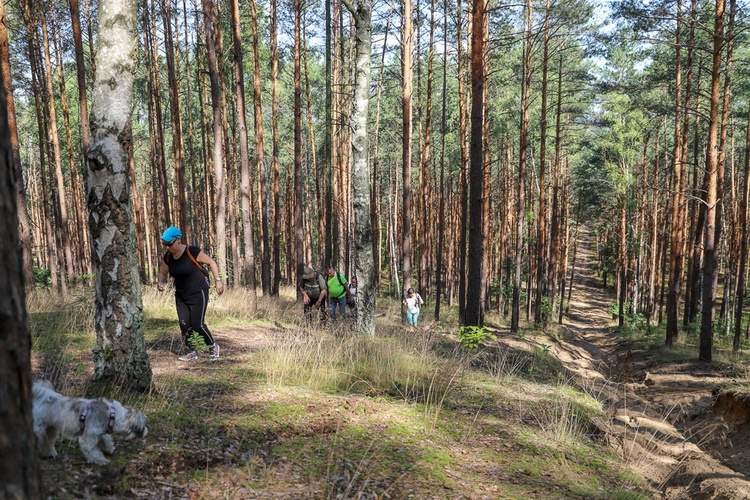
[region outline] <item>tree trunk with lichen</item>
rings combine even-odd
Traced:
[[[354,109],[351,121],[352,127],[352,152],[353,156],[352,175],[355,227],[355,238],[356,250],[354,270],[358,281],[357,296],[357,333],[361,336],[375,336],[374,307],[374,294],[373,279],[374,275],[373,236],[370,214],[370,171],[368,157],[368,147],[369,141],[367,129],[371,67],[370,59],[372,34],[371,19],[372,5],[371,0],[358,0],[356,7],[346,4],[355,20],[356,34],[356,80],[354,94]]]
[[[136,20],[137,4],[135,0],[102,0],[100,7],[100,27],[98,49],[97,72],[93,90],[91,121],[91,142],[87,155],[87,186],[90,228],[94,242],[93,258],[96,268],[96,302],[95,325],[97,340],[93,350],[95,367],[94,380],[108,380],[119,386],[143,392],[151,386],[152,374],[146,350],[143,329],[143,310],[137,257],[128,165],[131,137],[131,116],[132,94],[136,57]]]

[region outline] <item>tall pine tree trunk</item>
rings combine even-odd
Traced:
[[[536,276],[536,295],[534,303],[534,321],[539,324],[547,321],[547,317],[543,317],[543,310],[542,306],[543,298],[547,296],[549,255],[547,233],[547,220],[546,155],[547,129],[548,131],[547,117],[549,50],[550,35],[549,30],[550,0],[546,0],[544,24],[542,67],[542,78],[540,119],[539,186],[538,208]]]
[[[35,284],[34,280],[32,251],[32,235],[31,222],[28,214],[26,192],[24,185],[24,174],[21,161],[11,72],[7,16],[3,3],[0,7],[0,76],[2,80],[2,86],[6,108],[3,112],[6,114],[10,149],[8,157],[11,163],[6,166],[12,171],[15,179],[14,186],[15,190],[16,214],[18,221],[18,236],[22,260],[23,281],[25,288],[29,290],[34,288]]]
[[[280,238],[281,220],[279,174],[279,149],[278,126],[278,76],[279,72],[278,63],[277,24],[277,0],[270,0],[270,7],[271,66],[272,92],[272,173],[273,211],[273,261],[274,269],[272,295],[277,296],[279,292],[279,286],[281,279],[281,245]]]
[[[720,232],[720,217],[718,213],[718,186],[720,163],[718,138],[720,83],[722,64],[721,56],[723,43],[724,15],[727,0],[716,0],[715,7],[715,18],[713,36],[713,52],[710,95],[710,108],[708,116],[709,126],[706,153],[706,167],[708,174],[708,181],[706,185],[706,201],[707,207],[705,233],[705,252],[703,268],[703,299],[700,336],[699,359],[707,361],[712,360],[714,307],[716,297],[717,277],[717,254]]]
[[[304,236],[302,214],[303,195],[302,154],[301,105],[301,27],[302,7],[301,0],[294,0],[294,83],[294,202],[294,233],[297,282],[300,280],[305,266],[304,243]]]
[[[520,323],[520,296],[522,280],[524,237],[525,183],[527,157],[528,153],[528,139],[530,96],[532,52],[532,38],[531,34],[533,15],[533,9],[531,0],[527,0],[526,9],[526,16],[524,34],[524,51],[521,102],[521,128],[519,138],[519,163],[516,208],[516,244],[515,267],[511,319],[511,332],[518,332]]]
[[[64,293],[67,288],[67,284],[71,282],[74,276],[72,249],[69,236],[70,232],[68,222],[67,199],[64,176],[62,169],[62,157],[60,148],[59,135],[54,94],[53,76],[50,47],[46,18],[47,14],[44,10],[40,15],[43,40],[45,71],[47,113],[48,123],[47,129],[51,144],[53,157],[55,186],[57,191],[57,221],[64,259],[65,274],[61,274],[60,282]]]
[[[220,270],[227,270],[226,239],[226,187],[223,148],[224,140],[224,132],[221,99],[221,86],[219,70],[219,61],[216,38],[218,30],[216,26],[217,21],[216,8],[212,0],[202,0],[203,18],[209,65],[209,72],[211,95],[213,138],[214,139],[212,156],[214,171],[214,184],[216,191],[215,201],[216,205],[215,220],[216,247],[214,252],[217,264]]]
[[[261,207],[261,239],[262,251],[261,274],[261,283],[264,296],[271,295],[271,265],[269,231],[269,208],[264,143],[264,135],[262,115],[259,40],[256,5],[255,0],[250,0],[253,38],[253,82],[255,139],[260,201]],[[238,24],[235,44],[239,38],[239,12],[237,18]],[[235,52],[241,54],[242,49],[240,45],[235,47]],[[242,72],[238,68],[238,74]]]
[[[413,86],[412,63],[413,37],[412,14],[412,0],[402,0],[402,38],[401,42],[402,64],[402,149],[403,231],[402,239],[403,243],[402,263],[403,279],[402,297],[411,286],[412,265],[411,261],[412,247],[412,208],[411,172],[412,150],[412,135],[413,131],[412,116],[413,109],[412,92]]]
[[[738,278],[736,284],[736,298],[737,304],[735,312],[735,318],[733,348],[734,353],[739,351],[742,334],[742,317],[745,293],[745,282],[748,252],[748,223],[747,218],[748,206],[750,198],[750,105],[749,107],[745,139],[744,164],[744,178],[741,202],[739,208],[738,234],[740,255],[737,273]]]
[[[4,325],[0,333],[0,363],[3,373],[0,384],[3,403],[0,409],[0,478],[0,498],[42,498],[42,484],[36,450],[32,415],[31,336],[26,309],[21,241],[18,233],[19,223],[16,200],[17,184],[21,180],[14,170],[14,146],[11,142],[8,111],[10,105],[5,98],[11,94],[11,88],[0,85],[0,276],[0,293],[4,299],[0,303],[0,324]],[[9,61],[4,57],[7,46],[7,27],[4,8],[0,6],[2,17],[0,32],[0,75],[10,74]]]
[[[484,280],[485,232],[483,228],[485,204],[483,199],[484,189],[484,93],[486,78],[484,63],[485,50],[484,43],[486,15],[486,0],[473,0],[473,7],[471,69],[472,94],[471,123],[469,198],[469,239],[467,297],[464,325],[483,326],[484,320]]]

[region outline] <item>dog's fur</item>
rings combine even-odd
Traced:
[[[69,439],[77,438],[82,452],[89,463],[102,465],[110,462],[101,451],[111,455],[115,448],[112,435],[107,432],[110,421],[110,408],[114,409],[114,424],[112,432],[125,435],[127,439],[146,437],[148,430],[146,416],[141,412],[122,405],[117,401],[101,398],[95,399],[73,398],[64,396],[55,391],[49,380],[35,381],[32,387],[34,429],[38,444],[40,455],[44,457],[56,457],[55,443],[59,434]],[[82,431],[80,417],[86,413]]]

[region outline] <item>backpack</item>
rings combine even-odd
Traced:
[[[206,278],[208,281],[209,275],[209,266],[206,264],[199,263],[195,257],[194,257],[190,251],[190,247],[187,245],[186,251],[191,261],[196,265]],[[165,258],[167,263],[172,259],[172,255],[170,252],[166,252]]]
[[[312,282],[305,280],[302,281],[302,287],[308,295],[311,298],[315,299],[319,298],[322,292],[323,288],[320,284],[320,280],[322,276],[318,271],[315,271],[314,276]],[[317,294],[310,292],[317,289]]]

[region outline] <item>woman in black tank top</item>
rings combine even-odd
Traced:
[[[195,246],[188,246],[182,242],[182,233],[173,226],[166,229],[161,238],[166,250],[160,265],[157,287],[159,291],[164,291],[164,284],[170,275],[174,280],[176,306],[182,337],[188,352],[178,359],[188,361],[198,358],[196,346],[191,343],[192,334],[196,333],[201,336],[205,345],[209,347],[209,359],[218,359],[220,350],[204,321],[208,303],[209,291],[209,279],[204,267],[207,266],[214,278],[217,292],[220,296],[224,290],[224,285],[219,276],[218,268],[214,260]]]

